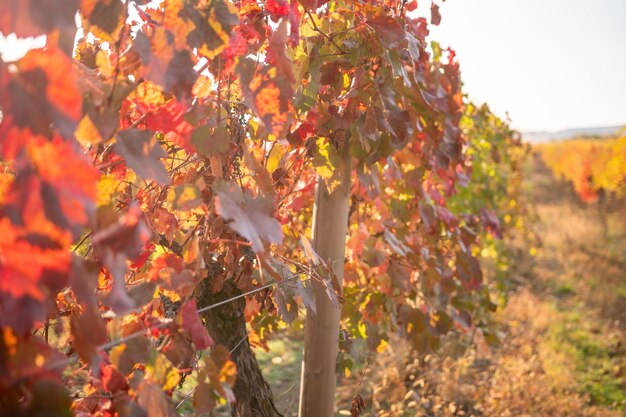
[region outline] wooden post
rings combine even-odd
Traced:
[[[299,417],[334,417],[336,378],[336,361],[338,350],[340,307],[333,304],[321,283],[313,282],[316,301],[316,313],[307,312],[305,328],[305,344],[301,380]],[[349,201],[351,181],[351,159],[347,143],[342,151],[344,167],[341,177],[341,184],[330,194],[322,179],[318,179],[313,214],[313,247],[320,257],[331,265],[340,285],[343,279],[344,271],[345,246],[348,224]]]

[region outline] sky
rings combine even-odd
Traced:
[[[523,131],[557,130],[573,128],[609,126],[626,124],[626,0],[448,0],[441,5],[442,22],[440,26],[431,31],[431,37],[445,46],[451,46],[456,52],[460,63],[465,91],[473,101],[488,103],[496,114],[503,117],[508,113],[514,128]]]
[[[499,117],[509,117],[514,128],[523,131],[553,131],[572,128],[611,126],[626,124],[626,0],[447,0],[441,5],[442,23],[431,31],[431,38],[454,49],[460,62],[465,91],[474,102],[487,102]],[[0,35],[0,52],[5,60],[15,59],[27,46],[43,44],[43,39],[19,43],[10,35],[8,41]],[[421,10],[429,10],[429,0],[419,1]]]

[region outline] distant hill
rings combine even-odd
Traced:
[[[522,137],[524,141],[532,143],[538,143],[555,141],[567,139],[575,137],[585,136],[588,137],[602,137],[616,135],[620,130],[624,128],[624,125],[619,125],[617,126],[580,128],[563,130],[552,132],[546,131],[522,132]]]

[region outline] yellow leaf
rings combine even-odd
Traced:
[[[105,206],[111,203],[114,195],[118,190],[120,186],[120,182],[112,176],[108,175],[102,175],[98,181],[97,186],[97,196],[96,203],[97,207]]]
[[[146,369],[147,374],[150,381],[162,387],[163,391],[169,391],[175,388],[180,380],[180,376],[177,368],[163,355],[155,352],[155,354],[152,359],[151,363],[147,364]]]
[[[93,123],[89,115],[85,115],[81,120],[78,125],[75,132],[75,137],[83,146],[87,146],[99,143],[103,140],[99,133],[97,129]]]

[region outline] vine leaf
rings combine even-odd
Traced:
[[[174,417],[178,415],[169,398],[162,390],[160,386],[145,380],[141,380],[136,390],[137,394],[137,402],[146,411],[146,417]]]
[[[145,179],[152,179],[161,185],[167,185],[169,182],[168,174],[163,164],[159,159],[167,157],[167,153],[154,138],[150,131],[135,129],[129,129],[119,133],[116,144],[114,146],[114,151],[123,157],[127,165],[137,173],[141,177]]]
[[[290,6],[286,0],[267,0],[265,4],[265,10],[271,15],[272,19],[276,20],[280,18],[288,15],[290,11]]]
[[[97,306],[92,306],[85,309],[80,316],[74,316],[71,318],[72,344],[73,349],[87,362],[92,362],[97,359],[96,350],[98,346],[106,341],[107,334],[105,325],[101,318]]]
[[[351,412],[351,417],[359,417],[361,416],[361,412],[364,410],[365,406],[364,400],[360,394],[358,394],[352,399],[350,414]]]
[[[118,37],[119,32],[123,26],[126,15],[125,11],[126,9],[125,5],[120,1],[100,0],[95,1],[91,0],[89,1],[83,1],[81,5],[81,14],[84,18],[84,27],[98,38],[108,42],[114,42]]]
[[[166,103],[162,105],[155,107],[153,111],[149,112],[146,118],[146,124],[148,128],[154,131],[160,131],[164,133],[165,139],[181,147],[189,152],[194,152],[195,148],[191,142],[191,138],[194,128],[185,118],[185,107],[177,100],[173,98]]]
[[[127,380],[125,376],[118,370],[114,366],[107,364],[102,363],[101,368],[102,382],[105,389],[114,393],[120,391],[126,391],[130,388]]]
[[[502,231],[499,220],[495,212],[491,210],[485,208],[481,208],[480,213],[481,220],[483,223],[487,231],[495,237],[502,240]]]
[[[228,402],[233,403],[235,399],[232,389],[234,385],[237,373],[237,369],[235,363],[229,359],[230,355],[227,349],[221,345],[213,348],[210,356],[204,356],[205,366],[199,370],[197,379],[198,383],[193,399],[193,403],[196,413],[203,413],[210,412],[215,406],[219,397],[225,398]]]
[[[191,141],[200,154],[209,156],[224,153],[230,148],[230,134],[225,126],[219,126],[216,128],[212,128],[208,126],[201,126],[196,128],[191,137]]]
[[[96,249],[108,248],[115,252],[122,252],[128,259],[133,259],[139,255],[144,247],[146,242],[151,235],[143,219],[143,213],[137,204],[133,202],[130,206],[126,214],[111,226],[97,232],[93,237],[92,241]]]
[[[173,365],[165,355],[153,350],[151,353],[149,361],[146,364],[146,373],[149,380],[159,386],[163,391],[168,392],[175,388],[180,380],[179,370]]]
[[[172,42],[172,37],[171,33],[162,28],[158,28],[152,40],[152,49],[147,51],[151,54],[148,56],[142,55],[142,60],[149,62],[148,70],[148,78],[153,81],[162,86],[164,90],[172,93],[178,98],[189,95],[197,78],[197,74],[194,70],[194,61],[189,51],[184,49],[176,49]]]
[[[18,71],[9,75],[9,71],[4,72],[4,65],[0,64],[0,87],[3,91],[0,97],[0,104],[7,120],[3,121],[17,126],[29,128],[35,133],[48,136],[50,131],[50,124],[53,124],[64,137],[72,137],[77,124],[81,116],[82,100],[82,95],[77,83],[74,63],[59,48],[50,47],[45,49],[34,49],[27,53],[16,65]]]
[[[251,242],[253,251],[257,253],[263,252],[265,243],[282,243],[283,235],[280,223],[271,215],[273,208],[272,200],[261,196],[253,197],[248,190],[242,191],[235,183],[222,181],[215,184],[214,189],[216,196],[216,212],[223,218],[232,222],[228,224],[232,229]]]
[[[227,48],[232,29],[239,21],[236,9],[231,3],[224,0],[213,0],[208,7],[198,7],[197,1],[189,0],[177,0],[168,2],[165,10],[164,25],[172,34],[177,46],[181,48],[197,48],[198,52],[209,60],[216,57]]]
[[[179,320],[182,324],[182,328],[188,332],[191,337],[192,341],[197,349],[200,350],[206,349],[214,345],[213,340],[208,333],[197,312],[197,308],[195,300],[192,299],[183,305],[179,313]]]
[[[403,40],[405,39],[405,32],[395,19],[390,16],[382,15],[378,15],[368,20],[367,24],[373,28],[380,40],[381,44],[387,48],[393,47]]]
[[[441,19],[441,15],[439,9],[439,7],[434,1],[431,6],[431,23],[436,26],[440,25]]]
[[[55,29],[70,30],[75,29],[75,15],[80,2],[79,0],[65,0],[60,2],[56,0],[41,0],[37,1],[27,0],[3,0],[0,4],[0,32],[7,35],[13,32],[19,37],[34,37],[45,34]]]
[[[131,297],[127,294],[125,287],[125,277],[127,270],[126,259],[123,254],[114,252],[107,248],[103,258],[103,262],[112,276],[112,283],[110,291],[103,298],[104,303],[108,305],[116,314],[121,315],[129,312],[136,307],[135,303]]]

